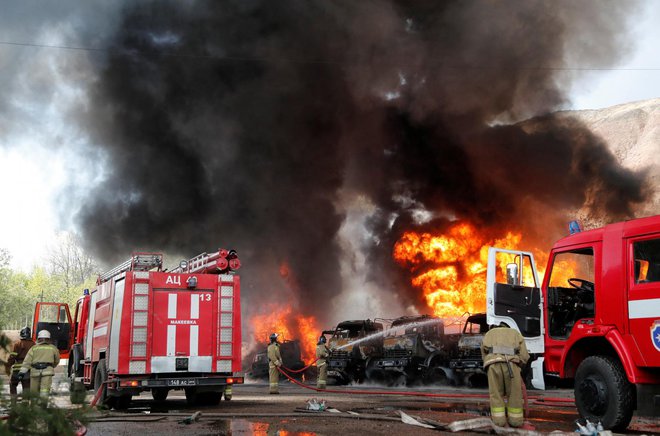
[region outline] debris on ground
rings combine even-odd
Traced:
[[[478,428],[489,427],[493,424],[490,418],[481,417],[477,418],[469,419],[465,420],[455,421],[447,425],[447,427],[450,431],[455,432],[477,429]]]
[[[406,424],[422,427],[427,428],[436,428],[432,425],[425,424],[412,417],[404,412],[400,410],[397,412],[399,413],[401,417],[401,421]]]
[[[578,419],[575,422],[578,428],[574,431],[580,435],[591,436],[601,435],[605,433],[601,421],[595,424],[585,418],[585,422],[584,426]]]
[[[179,421],[180,425],[182,423],[187,425],[192,423],[198,421],[202,414],[200,411],[196,411],[191,415]]]
[[[315,398],[313,398],[307,401],[307,410],[316,411],[317,411],[321,412],[326,410],[326,404],[325,400],[319,400]]]

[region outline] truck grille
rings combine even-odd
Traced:
[[[402,349],[390,349],[384,351],[384,356],[390,358],[399,358],[408,356],[409,354],[408,350]]]
[[[333,350],[330,354],[329,358],[332,359],[348,359],[349,355],[350,354],[346,351]]]
[[[480,349],[465,349],[461,350],[461,356],[465,358],[474,358],[481,359],[481,353]]]

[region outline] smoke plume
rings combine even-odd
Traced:
[[[87,198],[78,218],[88,244],[107,260],[118,260],[137,248],[192,254],[220,245],[237,249],[243,260],[247,298],[275,299],[291,291],[278,272],[285,263],[295,276],[299,311],[319,316],[322,322],[336,321],[323,308],[342,291],[340,264],[345,255],[337,236],[348,210],[340,194],[349,192],[373,206],[366,225],[370,238],[367,267],[390,288],[398,284],[391,257],[392,244],[405,229],[422,226],[440,228],[451,220],[467,220],[489,230],[512,225],[545,242],[565,218],[565,211],[587,206],[594,213],[612,220],[634,215],[634,206],[646,199],[644,176],[621,168],[602,141],[579,124],[545,115],[567,102],[565,91],[579,68],[612,66],[624,49],[630,4],[616,1],[450,1],[420,0],[300,1],[230,0],[222,2],[130,2],[123,10],[91,92],[90,107],[78,115],[108,157],[107,177]],[[402,304],[418,303],[418,296],[402,293]]]

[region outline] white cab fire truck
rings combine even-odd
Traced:
[[[575,221],[571,223],[571,235],[556,242],[550,253],[543,281],[540,287],[532,253],[490,247],[487,274],[487,322],[491,325],[504,323],[522,332],[531,356],[532,386],[542,389],[551,378],[573,380],[576,405],[581,416],[593,422],[600,421],[605,428],[619,430],[627,428],[635,411],[640,415],[660,416],[660,216],[625,221],[589,231],[581,231]]]
[[[134,395],[149,389],[156,401],[164,401],[171,389],[184,389],[188,402],[196,404],[218,404],[228,385],[243,383],[241,368],[241,339],[240,278],[235,272],[241,265],[236,252],[221,249],[211,254],[204,253],[187,261],[182,261],[179,267],[170,271],[163,271],[163,255],[156,253],[135,253],[128,260],[100,276],[95,289],[88,291],[78,300],[72,320],[67,303],[37,303],[34,323],[35,331],[47,329],[64,357],[68,352],[70,377],[99,393],[101,402],[111,407],[126,408]]]

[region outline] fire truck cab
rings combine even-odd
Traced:
[[[235,270],[241,265],[234,251],[221,250],[210,255],[205,253],[181,263],[180,267],[169,271],[162,271],[162,253],[134,253],[130,259],[100,276],[96,288],[79,297],[72,319],[67,305],[63,303],[44,303],[35,310],[35,326],[43,325],[61,333],[58,337],[58,347],[69,354],[68,372],[71,379],[95,390],[101,402],[110,407],[126,408],[132,396],[150,390],[156,401],[164,401],[170,389],[184,389],[189,402],[197,404],[218,404],[227,385],[244,382],[241,371],[240,282]],[[43,320],[42,315],[49,315],[48,321]]]
[[[490,325],[504,323],[520,331],[524,337],[531,356],[532,386],[544,389],[544,375],[573,380],[576,405],[581,416],[595,422],[600,421],[606,429],[622,430],[627,427],[635,411],[638,415],[658,416],[660,412],[660,215],[608,225],[598,229],[577,232],[556,242],[550,253],[542,284],[540,284],[532,253],[490,247],[487,274],[487,320]]]

